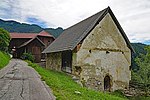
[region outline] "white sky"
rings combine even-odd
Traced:
[[[148,43],[148,41],[150,45],[150,0],[0,0],[0,18],[5,19],[12,19],[21,22],[33,23],[26,20],[29,18],[35,18],[43,22],[48,26],[46,27],[61,27],[66,28],[90,16],[109,6],[110,6],[115,15],[126,33],[129,38],[131,42],[139,42]]]

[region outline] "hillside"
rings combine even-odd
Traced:
[[[63,28],[59,27],[55,29],[53,28],[43,28],[37,25],[33,24],[20,23],[12,20],[8,21],[5,21],[0,19],[0,27],[3,28],[9,32],[13,32],[26,33],[38,33],[43,30],[44,30],[50,33],[55,37],[57,37],[63,32]]]
[[[134,60],[134,59],[140,55],[141,54],[146,54],[146,50],[145,52],[144,48],[146,45],[147,44],[137,43],[131,43],[131,44],[133,47],[135,51],[136,52],[132,54],[132,69],[136,69],[134,70],[138,69],[138,68]]]
[[[146,50],[145,52],[144,48],[146,45],[147,44],[137,43],[131,43],[131,44],[133,47],[136,53],[135,52],[134,56],[138,56],[141,52],[141,54],[146,54]]]

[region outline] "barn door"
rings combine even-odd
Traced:
[[[36,46],[33,46],[32,49],[32,53],[35,59],[35,62],[40,62],[41,60],[41,48]]]
[[[104,81],[104,90],[106,91],[110,91],[111,87],[111,82],[110,84],[111,81],[109,76],[107,76],[109,75],[105,76]]]
[[[72,51],[66,51],[62,52],[62,71],[64,71],[70,73],[71,73],[72,69]]]

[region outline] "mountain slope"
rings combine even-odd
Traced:
[[[55,29],[51,28],[41,28],[40,26],[33,24],[29,25],[31,24],[21,23],[11,20],[9,21],[5,21],[0,19],[0,27],[3,28],[9,32],[13,32],[26,33],[38,33],[43,30],[44,30],[50,33],[55,37],[57,37],[63,32],[63,28],[59,27]]]
[[[135,62],[135,58],[139,56],[141,54],[146,54],[146,51],[144,50],[145,46],[148,46],[146,44],[138,43],[131,43],[131,44],[133,47],[135,51],[136,52],[132,54],[132,68],[133,70],[137,70],[138,68],[138,67]]]

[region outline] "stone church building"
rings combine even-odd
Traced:
[[[114,15],[110,7],[107,8],[86,19],[64,30],[64,32],[51,44],[42,52],[47,54],[46,64],[46,68],[61,71],[67,72],[79,77],[81,82],[86,86],[93,89],[98,90],[102,90],[113,91],[119,89],[123,89],[128,88],[129,84],[129,80],[131,79],[131,73],[130,69],[131,63],[131,53],[134,51],[126,35],[121,26]]]

